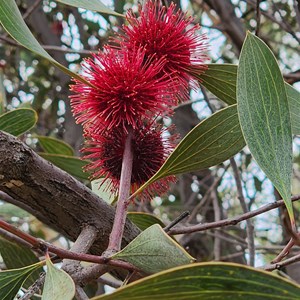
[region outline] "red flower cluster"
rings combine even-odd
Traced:
[[[137,19],[131,9],[126,16],[129,25],[123,25],[124,34],[119,34],[119,44],[122,49],[127,48],[129,52],[136,47],[141,47],[145,48],[147,58],[154,60],[165,59],[165,63],[163,67],[162,73],[171,75],[174,81],[179,81],[181,86],[179,97],[185,99],[189,96],[185,93],[191,80],[194,80],[193,75],[203,73],[207,67],[203,62],[208,58],[205,53],[206,47],[206,37],[203,35],[197,35],[197,31],[200,27],[198,24],[192,26],[193,18],[188,16],[179,10],[176,11],[176,5],[172,2],[169,8],[159,5],[158,1],[149,1],[144,4],[143,10],[140,6],[139,12],[140,16]]]
[[[133,133],[132,143],[133,161],[133,169],[131,181],[133,191],[147,181],[161,166],[174,147],[174,143],[164,137],[164,130],[155,124],[156,117],[172,114],[172,107],[176,105],[179,99],[187,99],[188,84],[194,80],[194,76],[201,74],[207,68],[203,63],[206,58],[204,50],[206,49],[205,37],[197,35],[198,26],[192,25],[192,19],[178,10],[173,3],[168,9],[156,1],[148,0],[140,10],[138,18],[130,10],[126,17],[129,25],[123,26],[123,32],[113,40],[114,45],[106,46],[103,51],[84,61],[83,66],[85,80],[90,81],[90,86],[76,80],[71,89],[75,93],[71,98],[71,102],[76,121],[84,126],[87,143],[84,149],[87,158],[93,161],[85,169],[93,172],[92,179],[103,177],[108,178],[112,181],[111,187],[113,191],[117,190],[119,185],[125,141],[129,130]],[[146,195],[151,196],[153,192],[163,192],[168,188],[168,183],[172,178],[155,183],[146,191]]]
[[[109,130],[117,126],[122,126],[125,130],[129,126],[135,129],[140,126],[142,120],[151,119],[169,110],[173,104],[173,91],[168,87],[173,86],[171,79],[166,75],[158,76],[165,62],[164,58],[155,61],[151,61],[151,57],[146,58],[144,49],[140,47],[132,49],[129,55],[129,51],[117,51],[106,47],[105,52],[93,55],[93,59],[86,60],[83,64],[88,79],[94,87],[90,87],[79,81],[70,88],[77,94],[72,96],[71,103],[73,107],[73,112],[77,119],[77,122],[82,124],[91,123],[100,128],[104,123]]]
[[[133,159],[133,164],[131,180],[132,188],[132,193],[136,190],[153,175],[154,175],[174,148],[174,137],[168,138],[162,137],[166,131],[162,126],[154,124],[149,125],[144,125],[138,128],[133,131],[132,145]],[[110,179],[111,185],[107,187],[113,191],[117,191],[119,185],[124,147],[127,134],[122,128],[115,127],[110,130],[98,133],[94,130],[90,130],[86,137],[87,141],[85,150],[89,153],[83,158],[92,160],[92,163],[86,166],[86,170],[93,172],[92,178],[95,179],[101,178]],[[157,193],[164,193],[168,187],[168,183],[175,180],[175,177],[170,177],[155,183],[145,190],[141,198],[147,198],[151,197],[153,190]]]

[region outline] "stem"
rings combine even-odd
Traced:
[[[280,262],[284,258],[288,255],[292,247],[294,246],[295,242],[294,238],[291,238],[288,243],[284,248],[278,255],[276,258],[271,261],[271,264],[276,264]]]
[[[249,212],[249,210],[247,206],[246,201],[243,194],[243,190],[242,183],[238,168],[236,162],[234,158],[231,158],[230,161],[233,171],[237,189],[238,198],[239,200],[244,214]],[[249,265],[254,267],[255,263],[255,253],[254,232],[254,227],[252,222],[249,218],[246,221],[247,226],[246,227],[247,240],[249,253]]]
[[[45,274],[44,272],[40,274],[38,279],[31,285],[25,293],[20,299],[21,300],[30,300],[33,295],[39,291],[42,287],[45,281],[46,272]]]
[[[298,254],[294,256],[285,260],[283,260],[279,262],[270,264],[262,267],[262,269],[266,270],[267,271],[272,271],[278,269],[280,269],[291,264],[295,263],[300,261],[300,254]]]
[[[0,228],[4,229],[9,232],[28,242],[28,243],[32,245],[34,250],[38,250],[44,252],[47,250],[57,255],[61,258],[76,260],[89,262],[117,267],[123,268],[129,270],[139,271],[139,269],[129,263],[123,261],[115,260],[111,260],[104,256],[100,256],[82,253],[77,253],[57,247],[42,240],[29,235],[21,231],[8,223],[0,219]],[[18,240],[15,241],[18,242]]]
[[[32,236],[16,228],[10,224],[0,219],[0,228],[1,228],[11,233],[25,241],[34,247],[40,248],[39,247],[40,245],[39,240],[38,240]]]
[[[245,220],[247,220],[256,216],[264,213],[271,210],[285,205],[284,200],[280,200],[273,203],[267,204],[257,209],[231,218],[225,219],[219,221],[200,224],[182,227],[178,227],[170,229],[168,233],[169,235],[182,234],[197,232],[199,232],[211,229],[219,228],[232,225],[236,225],[241,222]],[[296,201],[300,200],[300,194],[291,197],[291,201]]]
[[[88,252],[88,251],[94,242],[97,237],[97,230],[94,226],[88,225],[87,225],[83,227],[83,228],[77,239],[71,248],[70,251],[77,253],[84,253]],[[71,260],[65,259],[63,262],[62,269],[69,273],[71,275],[77,271],[80,267],[80,262],[78,261]]]
[[[112,230],[109,239],[109,245],[107,249],[107,255],[117,252],[121,249],[121,245],[127,213],[128,199],[130,194],[131,180],[133,160],[132,143],[132,133],[129,129],[128,135],[126,139],[124,152],[123,157],[121,173],[120,181],[119,194],[119,198],[117,204],[115,217]]]

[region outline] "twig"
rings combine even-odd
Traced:
[[[221,209],[219,203],[219,202],[215,188],[211,193],[213,207],[214,213],[214,220],[217,221],[221,220]],[[214,254],[214,260],[219,261],[221,256],[221,241],[220,237],[216,234],[214,238],[214,250],[213,248]],[[217,230],[216,231],[217,233]]]
[[[6,231],[1,228],[0,229],[0,236],[1,236],[5,239],[11,242],[16,243],[23,246],[27,248],[32,248],[32,245],[29,243],[23,240],[23,239],[16,236]]]
[[[83,288],[77,285],[76,286],[76,291],[75,296],[77,300],[89,300],[89,298],[83,289]]]
[[[270,262],[273,264],[275,264],[281,261],[282,261],[282,259],[288,255],[291,249],[294,245],[295,244],[295,240],[292,238],[291,238],[288,243],[277,256],[277,257]]]
[[[209,196],[212,190],[215,189],[222,179],[226,172],[229,166],[229,165],[225,167],[223,172],[220,177],[217,178],[206,192],[204,196],[201,200],[195,207],[191,213],[188,219],[188,222],[191,222],[196,216],[198,212],[205,203]]]
[[[2,220],[0,220],[0,228],[4,229],[13,234],[26,241],[32,245],[34,249],[37,249],[41,251],[47,251],[57,254],[61,258],[76,260],[90,262],[107,265],[117,267],[123,268],[129,270],[139,271],[139,269],[132,265],[123,261],[117,260],[112,260],[105,256],[99,256],[88,254],[81,253],[77,253],[57,247],[46,242],[40,239],[38,239],[30,235],[19,230],[18,229]]]
[[[43,0],[36,0],[35,3],[32,4],[26,11],[23,15],[23,17],[22,15],[23,20],[27,19],[34,11],[38,6],[41,2]]]
[[[274,23],[278,24],[282,29],[288,33],[299,43],[300,43],[300,40],[293,30],[291,30],[290,26],[285,26],[287,25],[279,21],[271,14],[261,9],[260,8],[260,13],[269,19]],[[252,0],[242,0],[247,3],[253,7],[256,7],[256,1]]]
[[[86,225],[82,230],[78,237],[74,243],[70,250],[73,252],[78,253],[84,253],[88,252],[88,251],[97,237],[97,230],[94,226],[88,225]],[[62,268],[71,275],[77,272],[77,271],[80,267],[80,262],[78,261],[68,260],[64,260],[63,263]]]
[[[41,45],[44,49],[49,51],[49,52],[53,51],[57,52],[70,53],[76,53],[85,55],[89,55],[92,53],[98,53],[98,51],[96,50],[85,50],[87,49],[76,50],[71,48],[65,47],[56,46],[52,45]],[[18,43],[14,40],[3,35],[1,35],[0,38],[0,40],[4,41],[12,46],[19,47],[23,47],[22,45]]]
[[[20,238],[24,241],[25,241],[35,247],[38,248],[41,246],[39,240],[32,236],[26,233],[21,231],[8,223],[0,219],[0,228],[1,228]],[[16,241],[17,243],[17,240]]]
[[[128,135],[126,139],[124,152],[123,156],[121,174],[120,179],[119,196],[117,204],[115,217],[112,230],[109,239],[109,245],[105,254],[105,255],[109,255],[120,250],[121,249],[121,245],[127,213],[128,199],[130,194],[131,182],[132,169],[133,163],[132,140],[132,130],[128,130]]]
[[[230,161],[232,167],[235,180],[237,188],[238,198],[240,202],[242,209],[244,213],[248,213],[248,208],[243,194],[243,190],[241,182],[241,178],[239,172],[236,162],[234,158],[231,158]],[[249,265],[254,267],[255,263],[255,253],[254,232],[254,227],[251,220],[247,218],[246,222],[247,226],[246,229],[247,239],[249,254]]]
[[[277,269],[281,269],[281,268],[294,263],[300,261],[300,254],[298,254],[294,256],[285,260],[283,260],[279,262],[267,265],[261,268],[267,271],[272,271]]]
[[[297,20],[299,30],[300,28],[300,4],[299,0],[294,0],[293,2],[293,6],[296,13],[296,18]]]
[[[80,286],[84,286],[89,282],[97,279],[104,274],[108,272],[111,268],[107,267],[109,266],[96,264],[87,267],[72,275],[72,277],[76,283],[80,285]]]
[[[121,287],[122,284],[108,279],[101,277],[97,279],[97,281],[105,285],[106,285],[110,286],[114,288],[118,288]]]
[[[255,32],[256,36],[259,36],[260,24],[261,15],[260,8],[260,0],[256,0],[256,30]]]
[[[41,289],[42,285],[44,284],[46,273],[44,272],[42,273],[41,273],[39,277],[28,289],[25,293],[20,299],[21,300],[29,300],[37,291]]]
[[[188,211],[183,212],[181,215],[180,215],[168,225],[164,228],[164,231],[167,232],[173,227],[183,220],[184,219],[190,215],[190,212]]]
[[[216,222],[212,222],[203,224],[199,224],[191,226],[181,227],[171,229],[168,234],[172,235],[179,234],[191,233],[195,232],[206,231],[204,230],[219,228],[231,225],[236,225],[241,222],[249,219],[266,212],[279,207],[285,205],[283,200],[279,200],[279,201],[265,205],[258,209],[236,216],[232,218],[226,219]],[[300,195],[299,194],[292,197],[291,196],[291,201],[297,201],[300,199]]]

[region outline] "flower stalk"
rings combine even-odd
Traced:
[[[119,194],[113,226],[110,236],[109,241],[109,245],[106,252],[106,255],[114,253],[120,251],[123,233],[126,220],[129,195],[130,195],[131,183],[132,170],[133,162],[132,139],[132,130],[128,130],[128,134],[126,139],[122,163],[120,182],[119,190]]]

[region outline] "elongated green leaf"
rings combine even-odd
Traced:
[[[45,152],[51,154],[57,154],[69,156],[74,156],[74,151],[72,147],[66,143],[60,140],[50,137],[41,136],[37,136],[40,145]]]
[[[228,159],[240,151],[245,146],[245,142],[241,130],[239,123],[236,104],[219,111],[200,123],[186,135],[156,174],[137,190],[134,195],[137,194],[150,184],[157,180],[166,176],[179,174],[207,168],[218,164]]]
[[[138,228],[142,230],[142,231],[155,224],[159,224],[161,227],[165,227],[165,224],[159,219],[153,215],[148,213],[134,212],[129,212],[127,215],[128,219],[130,219]]]
[[[205,73],[200,75],[199,78],[202,84],[211,92],[221,99],[221,100],[230,105],[236,103],[236,90],[237,70],[238,66],[231,64],[209,64],[208,69]],[[292,129],[292,133],[296,135],[300,135],[300,92],[287,83],[285,81],[285,84],[291,117]]]
[[[6,271],[0,271],[0,299],[3,300],[10,300],[14,299],[14,298],[22,286],[24,282],[28,277],[33,272],[40,267],[43,263],[44,262],[39,262],[39,263],[29,266],[23,268],[10,270]]]
[[[199,75],[200,82],[204,86],[211,92],[222,100],[227,104],[231,105],[236,103],[236,80],[237,66],[232,64],[208,64],[208,68],[203,74]]]
[[[0,23],[3,27],[16,41],[29,50],[41,56],[49,61],[64,72],[69,75],[89,85],[91,84],[80,76],[62,65],[54,59],[46,52],[35,38],[28,27],[24,21],[20,12],[14,0],[0,0]]]
[[[108,295],[95,297],[93,300],[172,300],[188,300],[192,299],[199,300],[209,300],[222,299],[234,300],[238,299],[257,300],[273,299],[284,300],[293,300],[300,299],[300,287],[296,284],[271,273],[258,270],[247,266],[230,263],[199,263],[191,265],[179,267],[159,273],[137,281],[119,289],[115,292]]]
[[[83,172],[82,168],[88,164],[88,161],[82,160],[80,158],[62,155],[43,153],[39,153],[40,156],[51,162],[58,167],[67,172],[73,176],[74,176],[81,179],[88,180],[89,174],[85,172]]]
[[[106,14],[114,15],[124,17],[123,15],[116,12],[112,10],[106,6],[99,0],[57,0],[55,1],[59,2],[72,6],[85,9],[94,11]]]
[[[9,269],[13,269],[25,267],[39,262],[38,258],[35,255],[30,249],[20,245],[13,243],[2,238],[0,238],[0,253],[7,268]],[[41,267],[35,270],[31,273],[27,279],[24,285],[26,289],[27,288],[34,283],[36,279],[38,279],[39,275],[43,270]]]
[[[71,277],[67,273],[62,270],[55,267],[52,263],[50,259],[46,259],[47,269],[45,281],[42,297],[42,300],[72,300],[75,294],[75,285]]]
[[[126,261],[136,266],[147,273],[154,273],[177,266],[193,262],[194,260],[184,249],[165,233],[161,227],[157,224],[155,224],[146,229],[123,249],[111,257],[114,259],[118,259]]]
[[[300,93],[294,88],[290,85],[286,83],[285,82],[285,86],[288,99],[289,109],[290,112],[292,129],[292,133],[296,135],[300,135]]]
[[[36,113],[33,109],[21,108],[20,109],[16,109],[6,113],[0,116],[0,130],[9,133],[13,135],[18,136],[25,133],[27,131],[34,127],[36,123],[38,118]]]
[[[237,76],[237,94],[238,110],[241,127],[248,146],[253,156],[261,168],[277,189],[283,198],[292,221],[294,221],[292,204],[290,199],[291,191],[292,157],[292,139],[290,115],[284,81],[278,65],[274,56],[264,42],[250,33],[248,33],[241,52]]]

